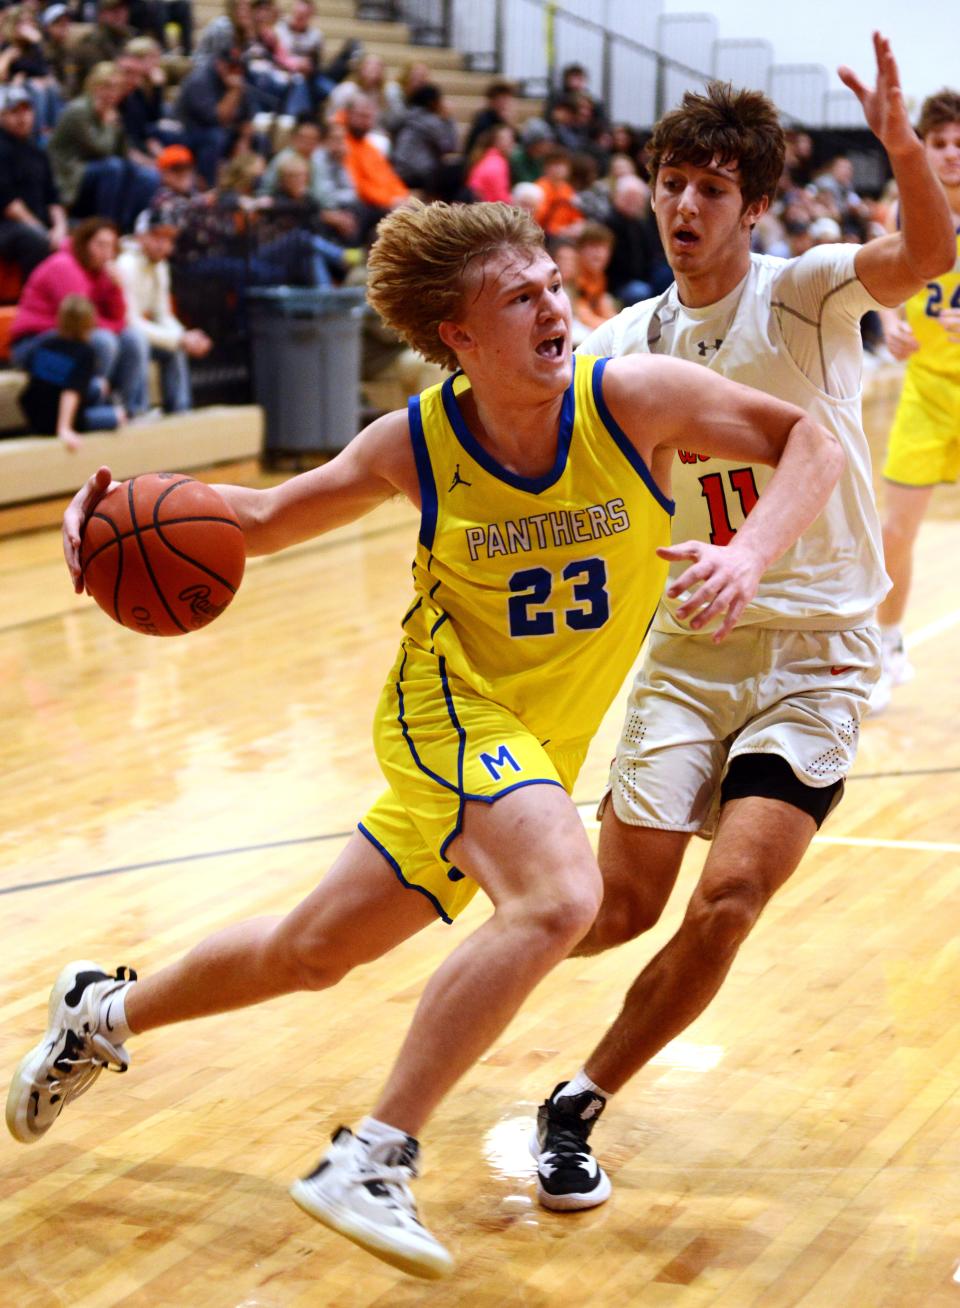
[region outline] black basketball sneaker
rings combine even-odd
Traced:
[[[557,1099],[556,1094],[568,1083],[562,1082],[539,1108],[536,1131],[531,1143],[531,1151],[537,1160],[538,1200],[547,1209],[562,1211],[592,1208],[604,1202],[611,1193],[610,1180],[593,1156],[588,1141],[593,1125],[605,1106],[606,1099],[589,1091]]]

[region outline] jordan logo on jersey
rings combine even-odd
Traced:
[[[454,475],[450,485],[448,493],[452,491],[456,486],[461,485],[467,487],[471,486],[471,483],[462,478],[459,468],[459,463],[455,467]]]

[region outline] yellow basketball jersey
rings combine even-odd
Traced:
[[[470,384],[461,373],[410,400],[409,421],[421,492],[421,526],[414,568],[415,599],[402,624],[407,638],[442,657],[447,670],[484,696],[508,708],[543,741],[575,741],[592,735],[635,659],[662,591],[668,566],[656,557],[655,548],[669,543],[673,503],[660,492],[645,463],[610,414],[601,394],[605,360],[575,355],[573,382],[564,396],[555,466],[541,478],[522,477],[500,466],[469,432],[458,401]]]
[[[952,271],[929,283],[919,292],[908,300],[905,305],[907,320],[921,347],[908,359],[908,367],[928,370],[947,377],[956,382],[960,382],[960,344],[951,341],[939,321],[940,311],[945,308],[960,309],[960,228],[957,234],[957,260]]]

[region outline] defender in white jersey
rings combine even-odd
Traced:
[[[731,637],[718,646],[708,628],[685,622],[669,593],[662,601],[630,700],[602,814],[600,852],[605,897],[595,925],[575,952],[594,953],[653,927],[671,894],[691,834],[713,836],[711,850],[679,931],[637,978],[616,1021],[574,1079],[558,1086],[540,1109],[538,1124],[539,1196],[543,1205],[560,1210],[595,1206],[610,1193],[609,1181],[590,1154],[587,1136],[606,1099],[707,1007],[771,894],[792,874],[813,835],[840,796],[880,661],[874,611],[888,589],[866,440],[860,422],[861,317],[868,309],[898,304],[954,261],[950,214],[907,116],[889,44],[876,33],[877,85],[870,91],[847,68],[840,71],[891,159],[902,199],[902,230],[864,246],[821,246],[792,261],[750,254],[751,230],[770,202],[782,170],[785,140],[774,107],[763,95],[715,84],[660,120],[651,142],[651,171],[658,228],[677,281],[661,296],[629,308],[590,335],[580,348],[594,355],[660,354],[683,358],[800,406],[835,433],[847,453],[845,473],[816,521],[767,573]],[[675,534],[724,545],[734,539],[768,482],[764,468],[703,456],[693,436],[674,475]]]

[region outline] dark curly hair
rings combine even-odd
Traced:
[[[656,125],[649,143],[648,169],[654,187],[660,166],[683,163],[705,168],[714,161],[738,168],[744,208],[765,196],[772,200],[783,171],[785,152],[785,136],[775,104],[761,92],[735,89],[728,83],[710,82],[702,94],[687,90],[680,105],[663,116]]]
[[[925,138],[932,130],[951,124],[960,124],[960,94],[945,87],[924,100],[916,130],[921,138]]]

